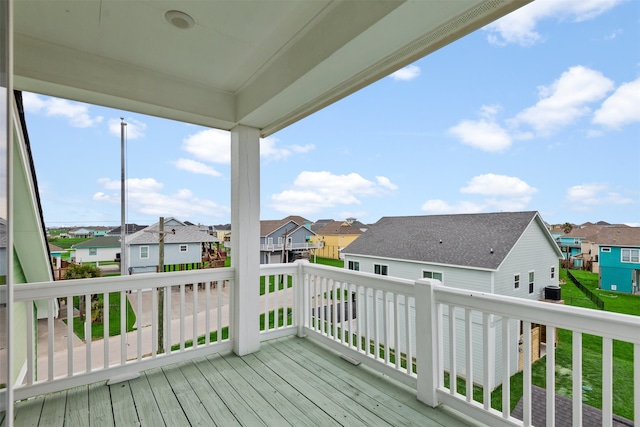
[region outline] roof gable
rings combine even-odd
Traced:
[[[359,235],[363,233],[360,229],[348,224],[347,222],[333,221],[318,229],[314,230],[317,235]]]
[[[471,214],[395,217],[383,217],[376,223],[370,226],[369,230],[344,249],[343,253],[348,254],[417,261],[448,265],[456,265],[480,268],[497,269],[534,219],[540,216],[534,211]],[[549,234],[548,243],[558,250]],[[548,233],[542,225],[541,232]]]

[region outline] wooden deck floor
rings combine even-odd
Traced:
[[[444,426],[448,427],[469,425],[440,408],[433,409],[419,403],[411,390],[390,382],[362,367],[355,367],[324,348],[306,339],[288,337],[263,343],[259,352],[241,358],[230,353],[219,354],[144,372],[139,378],[109,386],[101,382],[20,402],[15,406],[15,426],[154,426],[276,426]]]

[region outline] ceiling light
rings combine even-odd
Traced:
[[[167,22],[177,28],[182,29],[187,29],[191,28],[196,24],[193,18],[187,14],[183,12],[175,10],[170,10],[165,13],[165,18]]]

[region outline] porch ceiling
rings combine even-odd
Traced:
[[[377,0],[359,1],[317,0],[311,1],[271,0],[215,1],[187,0],[140,0],[124,1],[102,0],[33,0],[14,2],[14,88],[228,130],[240,123],[257,128],[266,136],[330,104],[529,2],[531,0]],[[176,29],[165,20],[165,11],[181,10],[193,18],[195,25],[189,29]]]

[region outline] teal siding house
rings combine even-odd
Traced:
[[[604,230],[598,236],[599,249],[598,253],[600,272],[600,289],[605,290],[629,293],[636,293],[640,292],[639,286],[640,280],[640,227],[627,227],[623,228],[618,227]]]

